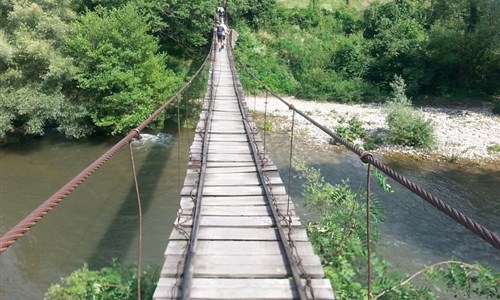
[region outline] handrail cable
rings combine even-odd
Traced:
[[[247,68],[239,58],[236,58],[244,70],[267,91],[283,103],[306,119],[338,142],[359,156],[364,163],[369,163],[426,201],[466,228],[496,248],[500,250],[500,237],[493,232],[458,210],[427,191],[418,185],[409,180],[370,155],[366,155],[366,151],[359,148],[342,138],[336,133],[319,123],[303,112],[297,109],[291,104],[279,96],[253,74]]]
[[[122,148],[130,142],[132,138],[139,136],[141,131],[144,129],[154,120],[173,102],[190,86],[192,82],[201,72],[210,57],[211,50],[200,67],[197,71],[183,87],[176,92],[173,96],[142,123],[137,127],[131,130],[128,134],[72,179],[68,182],[21,221],[2,236],[0,240],[0,254],[6,251],[8,247],[12,245],[15,241],[21,237],[35,225],[40,220],[60,202],[65,198],[103,165]]]

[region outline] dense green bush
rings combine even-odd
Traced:
[[[107,300],[128,300],[137,299],[137,268],[130,266],[123,266],[113,261],[112,267],[105,267],[95,271],[89,270],[87,265],[73,272],[67,277],[61,279],[63,283],[51,285],[44,297],[45,300],[77,300],[84,299]],[[147,266],[141,273],[141,299],[147,300],[152,298],[159,276],[159,268],[152,266]]]
[[[99,7],[93,12],[88,12],[73,24],[72,33],[66,41],[66,52],[72,56],[78,69],[75,78],[78,84],[77,88],[83,91],[79,101],[85,101],[89,103],[88,109],[93,122],[104,131],[114,134],[125,133],[142,122],[164,102],[180,85],[180,79],[171,71],[165,68],[166,55],[158,53],[159,48],[156,39],[148,33],[150,29],[147,18],[139,12],[135,5],[129,4],[116,9],[108,10]],[[162,122],[161,117],[157,122]]]
[[[403,79],[396,75],[394,82],[390,84],[393,89],[393,96],[387,105],[387,115],[386,119],[389,129],[387,140],[391,142],[400,145],[427,148],[432,147],[435,143],[435,139],[434,128],[431,120],[426,120],[423,113],[412,108],[411,101],[405,96],[405,85]]]
[[[287,94],[291,94],[295,87],[296,83],[287,66],[280,61],[280,58],[269,53],[268,46],[252,34],[252,30],[244,24],[240,24],[238,31],[239,36],[238,45],[235,50],[236,54],[243,62],[253,62],[247,65],[248,70],[256,75],[259,79],[274,91],[278,93]],[[243,86],[247,93],[262,93],[260,86],[243,71],[240,73]],[[264,35],[265,31],[260,34]]]
[[[334,129],[337,134],[345,140],[349,142],[352,142],[356,140],[361,138],[365,138],[367,134],[363,127],[363,123],[358,118],[354,117],[345,122],[344,120],[340,120],[340,125],[336,126]]]
[[[25,135],[43,135],[46,127],[55,127],[70,137],[81,137],[89,134],[91,130],[88,125],[85,107],[71,100],[71,93],[67,93],[64,88],[72,79],[75,73],[75,69],[71,59],[62,53],[61,46],[69,31],[69,23],[77,16],[71,7],[72,3],[68,0],[59,1],[57,7],[49,1],[41,0],[34,1],[3,1],[0,5],[0,143],[16,140]]]

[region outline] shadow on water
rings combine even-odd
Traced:
[[[119,209],[107,228],[103,228],[103,233],[92,254],[88,259],[89,266],[98,267],[102,267],[110,264],[111,259],[115,259],[120,262],[126,261],[128,252],[137,249],[139,222],[137,195],[133,181]],[[143,228],[144,226],[144,217],[150,209],[159,185],[165,184],[165,167],[169,158],[176,149],[172,146],[172,142],[170,142],[166,151],[165,150],[166,145],[158,142],[154,142],[144,149],[132,143],[138,183],[140,194],[143,219]],[[138,159],[141,151],[147,151],[146,155]],[[123,150],[127,152],[127,157],[129,152],[128,148]],[[132,175],[132,166],[130,166],[130,172]]]

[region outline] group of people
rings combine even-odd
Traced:
[[[224,23],[224,14],[225,12],[224,7],[220,6],[218,7],[217,8],[217,12],[219,16],[219,21],[218,21],[215,29],[217,34],[218,46],[220,50],[224,48],[225,42],[225,38],[226,34],[229,34],[229,31],[227,27]]]

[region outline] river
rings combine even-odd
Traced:
[[[29,232],[0,256],[0,299],[42,299],[47,287],[86,263],[93,269],[108,265],[113,257],[128,265],[136,261],[138,223],[136,199],[128,151],[123,149],[64,200]],[[14,147],[0,148],[0,233],[4,233],[23,218],[115,143],[117,138],[104,138],[81,141],[68,141],[52,134]],[[396,193],[382,194],[386,212],[385,222],[382,227],[383,235],[380,250],[402,272],[413,272],[425,265],[455,256],[460,259],[488,263],[500,270],[500,257],[496,250],[426,203],[393,183]],[[134,153],[141,192],[143,215],[143,264],[162,264],[164,250],[175,219],[179,201],[179,193],[188,160],[187,155],[193,133],[184,130],[179,137],[176,128],[169,128],[160,133],[144,134],[142,140],[134,143]],[[498,190],[500,183],[500,170],[409,160],[402,157],[387,157],[384,162],[494,231],[500,232]],[[307,157],[307,164],[321,169],[324,176],[332,182],[349,177],[353,185],[362,185],[364,178],[363,167],[358,158],[345,151],[328,151],[297,144],[294,151],[301,157]],[[281,135],[268,136],[268,148],[281,173],[284,182],[288,182],[288,140]],[[292,194],[302,218],[308,218],[308,213],[303,207],[298,189],[292,189]]]

